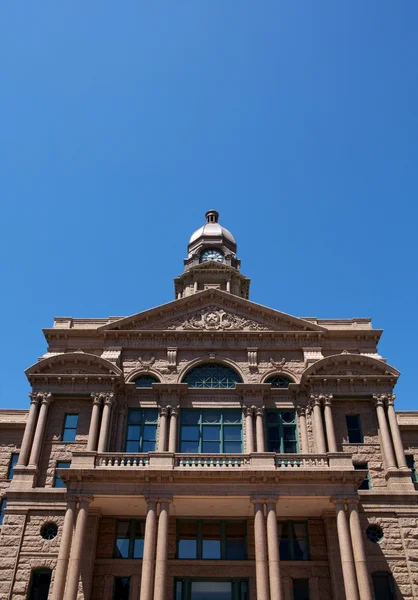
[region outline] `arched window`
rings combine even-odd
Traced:
[[[290,377],[283,375],[272,375],[266,379],[265,383],[270,383],[272,387],[273,388],[277,388],[284,389],[288,388],[290,383],[294,383],[292,379]]]
[[[49,591],[51,580],[51,575],[52,571],[47,568],[40,568],[42,569],[37,569],[32,572],[30,584],[30,589],[29,593],[28,600],[48,600]]]
[[[236,384],[243,382],[240,376],[235,370],[228,366],[217,363],[202,363],[189,371],[184,378],[183,382],[188,384],[190,388],[219,388],[223,389],[228,388],[235,388]]]
[[[395,600],[395,587],[393,577],[390,572],[381,571],[372,573],[372,578],[374,594],[375,598],[379,600]]]
[[[152,375],[142,375],[138,377],[134,380],[137,388],[151,388],[153,383],[159,383],[159,382],[158,378]]]

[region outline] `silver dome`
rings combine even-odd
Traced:
[[[236,244],[235,240],[233,236],[230,231],[220,225],[218,221],[219,214],[215,210],[211,210],[206,213],[206,217],[207,221],[206,224],[195,231],[190,238],[189,245],[198,239],[203,236],[214,237],[224,237],[234,244]]]

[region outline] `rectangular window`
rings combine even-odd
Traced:
[[[114,577],[114,588],[112,600],[129,600],[130,592],[130,577]]]
[[[412,480],[415,484],[418,480],[416,466],[413,455],[406,455],[406,459],[407,465],[411,470],[411,476]]]
[[[360,485],[358,489],[361,490],[370,490],[371,488],[371,483],[369,474],[368,469],[368,463],[355,463],[354,466],[355,470],[366,470],[367,472],[365,478]]]
[[[18,461],[19,455],[18,453],[13,453],[10,460],[7,477],[9,480],[13,479],[14,473],[14,469]]]
[[[306,521],[279,521],[278,524],[279,539],[280,545],[280,560],[310,560],[308,530],[308,525]]]
[[[310,600],[309,579],[305,578],[298,578],[293,580],[293,600]]]
[[[142,452],[150,452],[155,451],[156,445],[156,437],[158,417],[157,409],[129,409],[128,414],[125,447],[125,452],[133,453]]]
[[[143,555],[143,551],[145,530],[145,520],[129,519],[124,520],[116,520],[116,528],[114,552],[114,558],[125,559],[142,559]]]
[[[346,415],[346,422],[348,437],[348,441],[351,443],[363,443],[364,441],[362,432],[361,428],[360,415]]]
[[[57,469],[64,468],[70,468],[71,464],[71,461],[57,461],[56,465],[56,469],[54,474],[54,478],[53,487],[58,488],[65,488],[66,486],[64,482],[62,481],[57,472]]]
[[[266,410],[266,429],[267,451],[279,453],[298,453],[297,431],[296,414],[294,410]]]
[[[177,558],[182,559],[215,560],[246,560],[246,521],[187,520],[177,520]]]
[[[0,525],[4,524],[3,523],[4,515],[7,504],[7,500],[4,496],[0,501]]]
[[[201,578],[195,580],[186,577],[175,581],[175,600],[249,600],[249,596],[248,581],[241,579],[213,579],[205,580]]]
[[[62,435],[62,441],[67,442],[74,442],[76,438],[77,428],[78,424],[79,416],[78,414],[65,414]]]
[[[242,453],[242,411],[239,409],[226,409],[222,410],[210,409],[202,410],[182,410],[181,415],[180,446],[180,452],[185,453],[227,453],[231,454]]]

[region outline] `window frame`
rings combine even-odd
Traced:
[[[14,451],[11,455],[9,462],[8,468],[7,477],[8,480],[12,480],[14,476],[14,468],[16,467],[19,457],[19,453],[15,452]]]
[[[372,488],[370,474],[368,466],[368,462],[360,463],[354,463],[354,469],[357,470],[364,470],[368,471],[366,476],[358,488],[358,490],[371,490]]]
[[[236,389],[237,383],[243,383],[243,379],[237,370],[231,366],[226,364],[215,362],[204,362],[196,365],[189,370],[182,378],[182,383],[186,383],[190,389]],[[226,382],[226,385],[221,385],[221,379],[219,376],[217,381],[214,381],[215,376],[208,377],[205,379],[211,379],[210,385],[198,385],[198,376],[193,382],[192,376],[200,370],[202,371],[205,369],[211,369],[220,371],[224,370],[225,374],[223,378]],[[203,375],[200,379],[204,381]]]
[[[142,560],[144,556],[138,557],[134,557],[134,552],[135,540],[140,539],[145,540],[145,518],[128,518],[124,519],[120,518],[115,520],[114,540],[112,558],[118,560]],[[129,539],[129,545],[128,556],[126,557],[116,556],[120,552],[117,546],[117,539],[119,539],[117,536],[118,523],[122,522],[129,522],[129,530],[130,534],[129,538],[122,538],[125,539]],[[135,535],[137,523],[142,523],[144,531],[144,537],[138,537]]]
[[[134,453],[155,452],[157,448],[158,418],[158,408],[137,408],[133,407],[128,409],[125,429],[124,452],[131,454]],[[155,426],[155,440],[144,439],[144,430],[145,426]],[[129,427],[132,426],[139,426],[140,432],[139,440],[133,439],[128,439]],[[129,423],[130,414],[137,413],[141,413],[141,419],[140,423]],[[153,421],[145,419],[145,413],[148,411],[155,411],[155,418]],[[144,442],[151,442],[154,441],[154,449],[143,451]],[[137,450],[127,450],[128,443],[132,443],[137,441],[138,445]]]
[[[66,413],[65,412],[63,425],[61,435],[61,441],[67,443],[74,443],[76,440],[77,430],[79,422],[79,413]],[[73,417],[76,416],[77,418],[77,422],[76,427],[70,427],[66,426],[67,417]],[[74,438],[66,441],[65,436],[66,432],[74,432]]]
[[[361,416],[361,415],[357,413],[355,414],[347,414],[345,415],[346,419],[346,426],[348,443],[351,444],[363,444],[364,442],[364,436],[362,431]],[[349,428],[348,425],[348,418],[353,418],[353,417],[357,418],[357,422],[358,426],[357,428]],[[350,440],[350,431],[358,431],[361,441],[354,441]]]
[[[308,520],[297,520],[293,519],[283,520],[281,519],[277,521],[278,527],[282,524],[287,524],[289,535],[288,539],[289,541],[290,558],[283,558],[281,554],[280,560],[285,562],[294,561],[302,562],[306,562],[311,560]],[[305,527],[305,533],[307,544],[307,558],[295,558],[295,547],[294,545],[297,540],[293,535],[293,527],[289,526],[290,525],[295,524],[299,525],[303,524]],[[279,535],[279,547],[280,549],[281,538]]]
[[[152,384],[156,383],[160,383],[160,380],[155,375],[147,373],[143,373],[141,374],[136,376],[133,380],[134,384],[137,389],[152,389]],[[144,385],[138,385],[138,382],[143,379]]]
[[[30,577],[28,593],[27,598],[31,600],[35,597],[35,593],[38,591],[34,588],[35,582],[35,577],[43,575],[49,575],[49,582],[47,596],[48,597],[51,590],[52,574],[52,569],[45,567],[38,568],[32,569]]]
[[[180,423],[178,435],[178,445],[179,453],[184,454],[235,454],[243,454],[243,421],[241,408],[200,408],[196,409],[182,409],[180,413]],[[240,428],[240,443],[241,447],[240,451],[236,452],[225,451],[225,447],[224,430],[225,426],[230,426]],[[203,427],[220,427],[219,452],[203,451],[203,442],[217,441],[215,440],[203,440]],[[182,450],[182,442],[195,442],[195,440],[183,440],[182,434],[184,428],[190,427],[198,427],[198,450],[189,452]],[[212,423],[204,422],[204,412],[216,411],[221,413],[221,417],[220,422]],[[225,423],[224,412],[236,411],[239,415],[240,421],[235,423]],[[192,413],[200,413],[198,422],[194,424],[186,424],[182,421],[186,418],[186,415]]]
[[[286,375],[282,374],[273,374],[268,376],[263,383],[271,384],[272,389],[288,389],[290,384],[294,383],[294,380],[290,377]]]
[[[411,472],[411,478],[413,483],[418,483],[418,477],[417,468],[415,460],[415,456],[412,454],[406,454],[405,457],[408,468],[410,468]]]
[[[264,415],[265,437],[267,452],[274,452],[277,454],[296,454],[300,453],[299,440],[298,424],[296,410],[292,408],[286,409],[280,408],[266,409]],[[295,434],[296,452],[284,452],[284,446],[285,441],[284,436],[284,429],[290,429],[291,427],[295,427]],[[268,430],[276,427],[279,429],[280,451],[269,450],[269,441]],[[291,412],[295,415],[292,423],[285,423],[280,415],[286,412]],[[274,413],[280,416],[277,423],[268,423],[268,413]]]
[[[248,538],[247,521],[244,519],[176,519],[176,560],[184,561],[187,560],[200,560],[205,561],[209,560],[220,561],[243,561],[248,560]],[[226,536],[227,526],[230,523],[237,523],[244,524],[244,558],[240,559],[234,558],[227,558],[226,548],[227,546],[227,534]],[[203,558],[203,525],[206,523],[220,523],[220,557],[211,559]],[[196,524],[196,558],[179,558],[179,531],[181,523],[191,523]]]
[[[58,469],[65,468],[71,468],[71,460],[59,460],[61,461],[56,461],[54,472],[53,486],[52,487],[59,489],[66,489],[66,485],[60,477],[57,472]],[[62,483],[62,485],[57,485],[57,481]],[[68,466],[63,466],[63,462],[66,465]]]
[[[174,592],[173,596],[174,600],[177,600],[177,584],[182,583],[181,600],[191,600],[191,587],[193,582],[230,582],[232,595],[233,600],[240,600],[245,592],[247,599],[250,591],[249,578],[235,577],[230,578],[216,577],[206,577],[202,576],[196,577],[188,577],[176,576],[174,579]],[[241,588],[245,585],[245,589]]]

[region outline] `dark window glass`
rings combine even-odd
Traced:
[[[148,452],[155,451],[156,443],[156,437],[158,414],[157,409],[129,409],[128,414],[125,447],[125,452],[135,453],[140,452]]]
[[[137,388],[151,388],[153,383],[159,383],[159,381],[157,377],[150,375],[144,375],[137,377],[135,380],[135,384]]]
[[[127,519],[125,520],[116,520],[116,526],[114,552],[114,558],[129,559],[141,559],[143,556],[143,550],[145,530],[145,520]]]
[[[9,479],[13,479],[14,473],[14,468],[16,465],[18,461],[19,455],[18,453],[13,453],[11,456],[10,462],[9,465],[7,478]]]
[[[346,415],[346,421],[348,437],[348,441],[351,443],[363,443],[363,437],[361,428],[360,415]]]
[[[130,592],[130,577],[114,577],[114,583],[113,600],[129,600]]]
[[[249,600],[248,581],[240,579],[211,579],[206,581],[201,578],[195,580],[187,577],[185,577],[175,582],[175,600]]]
[[[302,578],[293,579],[293,600],[310,600],[309,579]]]
[[[78,414],[66,414],[64,419],[64,423],[62,435],[62,441],[69,442],[74,442],[76,438],[77,429],[79,416]]]
[[[353,465],[356,470],[364,470],[368,471],[364,479],[360,485],[358,489],[365,490],[367,490],[371,489],[371,484],[368,469],[368,463],[357,463]]]
[[[297,429],[296,415],[294,410],[268,410],[265,417],[267,448],[267,452],[286,453],[298,453]]]
[[[217,560],[217,559],[230,560],[246,560],[246,521],[184,520],[177,521],[177,558],[182,559]]]
[[[310,560],[309,545],[307,522],[305,521],[285,521],[281,522],[278,522],[278,526],[280,546],[280,556],[281,560]]]
[[[48,600],[49,591],[51,580],[51,569],[39,569],[32,572],[28,600]]]
[[[187,383],[190,388],[235,388],[237,383],[241,383],[242,381],[241,377],[235,370],[228,366],[222,364],[212,363],[203,363],[190,370],[183,379],[183,383]]]
[[[272,388],[278,388],[283,389],[288,388],[290,383],[294,383],[292,379],[286,376],[282,375],[275,375],[268,377],[265,382],[266,383],[270,383]]]
[[[413,455],[406,455],[406,459],[407,465],[411,470],[411,476],[412,480],[414,483],[418,481],[416,466]]]
[[[7,505],[7,500],[4,496],[0,501],[0,525],[4,524],[3,523],[5,510]]]
[[[185,453],[221,453],[236,454],[242,452],[242,413],[240,409],[217,410],[185,410],[181,411],[180,446],[180,452]]]
[[[376,600],[395,600],[394,585],[392,574],[388,572],[376,572],[372,574],[372,580],[373,584],[374,596]]]
[[[64,482],[62,481],[57,472],[57,469],[64,468],[70,468],[71,464],[71,461],[57,461],[56,465],[56,469],[54,474],[54,478],[53,487],[60,488],[65,488],[66,486]]]

